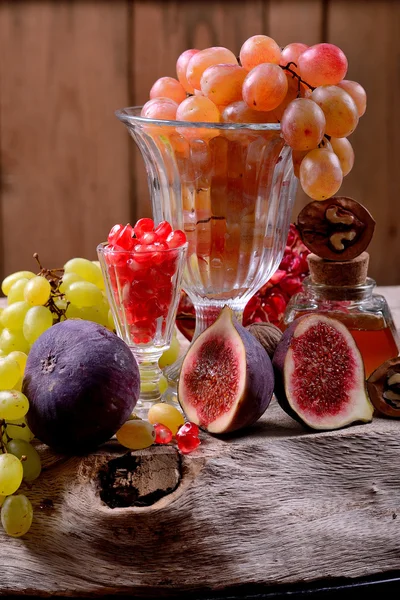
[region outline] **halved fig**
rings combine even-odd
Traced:
[[[231,309],[226,306],[221,312],[216,322],[200,335],[189,349],[182,364],[178,388],[178,399],[187,418],[209,432],[219,434],[238,430],[254,424],[267,409],[273,394],[274,384],[274,375],[271,361],[267,353],[257,339],[238,323]]]
[[[391,417],[400,418],[400,357],[396,357],[384,362],[370,376],[367,381],[367,389],[372,403],[377,411],[382,414]]]
[[[366,393],[364,367],[361,355],[348,329],[340,321],[318,314],[311,314],[295,320],[284,333],[274,355],[273,363],[276,381],[275,394],[281,407],[292,417],[311,428],[321,430],[334,430],[358,422],[368,422],[372,420],[373,407]]]
[[[347,261],[357,257],[366,249],[372,238],[375,226],[375,221],[367,209],[355,200],[347,197],[333,197],[326,200],[311,202],[305,206],[299,214],[297,224],[302,241],[309,250],[324,259],[335,261]]]

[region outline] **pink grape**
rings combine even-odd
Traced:
[[[316,148],[308,153],[303,159],[300,165],[300,179],[301,185],[306,194],[315,200],[324,200],[334,195],[339,189],[342,183],[343,177],[342,171],[339,159],[335,153],[326,148]]]
[[[150,99],[163,97],[164,98],[170,98],[178,104],[186,98],[186,94],[185,90],[179,81],[171,77],[162,77],[157,80],[153,85],[150,91]]]
[[[297,178],[300,178],[300,166],[302,161],[309,151],[301,151],[293,150],[292,153],[292,159],[294,174]]]
[[[347,138],[337,138],[331,137],[330,142],[333,152],[338,156],[343,174],[344,177],[350,172],[353,167],[355,158],[354,151],[350,142]]]
[[[220,112],[214,103],[208,98],[201,96],[190,96],[179,105],[176,116],[178,121],[204,122],[213,123],[218,123],[221,117]],[[219,130],[210,128],[180,127],[178,132],[186,138],[191,139],[210,139],[219,135]]]
[[[358,112],[359,118],[364,114],[366,110],[367,98],[366,92],[362,86],[358,83],[354,81],[346,80],[342,80],[337,86],[341,88],[347,92],[353,99],[356,105]]]
[[[301,43],[291,43],[284,48],[281,53],[281,58],[280,65],[285,66],[292,61],[296,65],[290,65],[290,67],[293,71],[298,72],[298,58],[303,52],[309,48],[309,46],[305,44]]]
[[[243,101],[238,101],[230,104],[224,108],[221,116],[223,122],[232,123],[275,123],[277,120],[274,115],[273,111],[267,112],[253,110]]]
[[[188,49],[181,54],[178,59],[176,64],[176,68],[178,79],[181,84],[186,92],[193,94],[195,89],[189,83],[186,76],[187,68],[189,62],[192,56],[200,51],[196,49]]]
[[[326,124],[325,116],[322,110],[313,100],[302,98],[298,98],[289,103],[284,113],[281,122],[282,135],[286,142],[295,150],[302,151],[315,149],[323,138]]]
[[[231,103],[242,99],[242,88],[244,80],[247,74],[246,70],[238,65],[228,64],[212,65],[206,69],[202,75],[200,84],[202,93],[217,105],[225,106]]]
[[[281,59],[281,51],[276,41],[270,37],[263,35],[255,35],[245,41],[240,51],[240,61],[243,67],[248,71],[263,63],[268,63],[279,64]]]
[[[210,99],[200,96],[192,96],[185,99],[178,107],[176,117],[178,121],[207,122],[220,122],[220,113],[218,109]]]
[[[194,54],[189,61],[187,68],[186,75],[188,83],[194,88],[200,90],[200,80],[205,70],[212,65],[221,64],[231,64],[238,65],[237,60],[233,52],[223,47],[210,47]]]
[[[290,102],[298,97],[303,97],[305,90],[303,84],[300,83],[300,90],[298,79],[293,77],[291,73],[287,71],[284,71],[286,77],[288,82],[288,90],[284,99],[279,105],[279,106],[272,111],[277,120],[277,121],[281,121],[284,113],[286,109]]]
[[[285,73],[278,64],[265,63],[254,67],[248,74],[245,79],[243,86],[243,98],[249,107],[255,110],[264,111],[269,111],[277,108],[284,99],[288,90],[288,82]]]
[[[327,135],[339,138],[349,136],[355,129],[359,120],[357,108],[354,101],[350,95],[338,86],[329,85],[317,87],[312,93],[311,99],[318,104],[325,114],[326,124],[325,132]]]
[[[151,119],[170,120],[176,120],[176,113],[178,108],[178,104],[172,100],[168,98],[155,98],[148,101],[142,108],[141,112],[141,116],[147,118]]]
[[[348,62],[346,57],[342,50],[333,44],[325,43],[321,43],[310,47],[301,54],[298,58],[298,67],[302,78],[309,84],[313,86],[330,85],[338,84],[346,75],[348,66]]]

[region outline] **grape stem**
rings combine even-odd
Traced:
[[[280,65],[282,69],[287,71],[292,74],[293,78],[296,78],[298,81],[298,88],[300,92],[300,85],[302,84],[306,86],[313,91],[313,90],[317,89],[309,84],[298,75],[290,66],[293,65],[297,68],[298,65],[295,62],[291,61],[284,66]]]
[[[4,432],[8,438],[6,431],[6,424],[4,419],[1,419],[0,422],[0,449],[3,454],[8,452],[7,451],[6,445],[4,442],[3,438]]]
[[[40,271],[37,275],[43,277],[48,280],[51,286],[51,294],[49,299],[45,305],[52,313],[56,315],[56,322],[60,322],[62,317],[66,318],[66,312],[69,305],[68,301],[65,309],[59,308],[56,304],[54,299],[64,296],[59,289],[64,273],[64,269],[62,268],[48,269],[43,267],[40,261],[38,253],[34,253],[33,257],[39,265]]]

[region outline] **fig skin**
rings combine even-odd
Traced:
[[[367,394],[363,362],[358,349],[348,329],[339,321],[326,316],[312,313],[301,317],[292,322],[283,335],[274,354],[273,363],[275,378],[275,395],[281,407],[287,414],[310,430],[329,430],[338,429],[359,422],[371,422],[373,414],[373,407]],[[303,330],[308,325],[312,325],[318,321],[325,323],[334,327],[344,336],[353,353],[353,357],[356,361],[354,374],[355,382],[359,384],[359,388],[350,388],[350,414],[345,414],[349,407],[344,406],[343,414],[339,411],[337,418],[337,422],[328,426],[317,422],[317,417],[313,424],[309,423],[297,412],[288,399],[288,394],[290,390],[287,372],[292,375],[293,366],[287,361],[288,353],[291,348],[293,337],[297,332],[299,325]],[[323,415],[322,419],[327,417]]]
[[[42,334],[34,344],[28,356],[22,390],[28,397],[30,406],[27,416],[28,425],[38,439],[61,453],[82,454],[94,449],[112,437],[130,416],[139,396],[140,377],[137,364],[128,346],[118,337],[104,327],[92,322],[76,319],[70,319],[55,325]]]
[[[189,420],[195,423],[204,430],[214,434],[224,434],[240,430],[249,427],[259,419],[268,407],[272,398],[274,386],[274,375],[271,361],[266,351],[256,338],[237,322],[230,308],[225,306],[216,322],[200,335],[195,341],[185,357],[182,366],[178,389],[178,399],[183,410]],[[190,395],[198,403],[203,403],[203,409],[207,404],[208,398],[204,397],[204,389],[199,390],[197,396],[188,386],[186,378],[193,373],[192,367],[197,355],[207,342],[216,339],[230,339],[237,350],[236,358],[242,366],[244,376],[242,393],[235,398],[230,409],[225,413],[220,414],[217,418],[207,423],[202,420],[190,400]],[[213,376],[212,389],[215,393],[215,402],[218,403],[218,377],[224,378],[224,372]]]

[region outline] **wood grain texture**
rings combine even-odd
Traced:
[[[219,590],[242,584],[280,584],[336,577],[357,577],[398,569],[400,549],[400,502],[398,492],[400,472],[399,422],[381,419],[338,432],[309,434],[283,414],[277,404],[272,404],[262,421],[245,435],[223,441],[203,436],[201,449],[180,459],[170,447],[134,452],[144,470],[152,468],[159,488],[167,474],[158,467],[157,455],[169,455],[170,469],[179,469],[180,477],[177,489],[149,507],[110,508],[100,501],[98,475],[107,462],[121,454],[121,449],[111,444],[89,457],[53,460],[29,492],[35,511],[34,525],[22,541],[1,535],[1,594],[16,593],[65,596],[119,594],[168,596],[203,589]]]
[[[201,447],[190,455],[180,456],[173,447],[157,447],[132,453],[136,467],[132,471],[133,505],[122,508],[110,508],[102,500],[101,474],[109,463],[126,454],[116,442],[110,442],[97,452],[86,457],[68,457],[54,454],[45,446],[39,447],[43,463],[42,475],[27,492],[34,507],[34,521],[30,532],[22,539],[11,539],[0,531],[0,595],[18,594],[41,596],[101,596],[117,594],[152,597],[187,597],[190,591],[226,590],[235,585],[280,585],[341,577],[352,578],[385,573],[398,568],[400,557],[400,468],[399,421],[376,417],[371,424],[353,426],[336,432],[309,433],[283,413],[274,400],[264,417],[247,432],[223,440],[203,435]],[[400,288],[384,288],[377,291],[385,294],[400,327]],[[147,506],[139,506],[141,501],[156,492],[162,498]],[[126,496],[126,482],[115,482],[114,491],[124,485],[122,492]]]
[[[368,99],[367,110],[350,140],[354,147],[356,159],[353,170],[344,180],[340,193],[353,197],[367,206],[374,216],[377,223],[373,240],[369,248],[371,276],[377,279],[378,283],[387,285],[399,283],[400,273],[400,249],[399,204],[394,200],[400,197],[400,180],[398,168],[400,161],[400,150],[398,142],[400,134],[400,116],[397,99],[400,95],[399,52],[400,2],[373,0],[367,2],[335,0],[329,2],[327,40],[340,46],[349,58],[349,69],[347,78],[361,82],[367,91]]]
[[[44,264],[51,267],[60,266],[71,257],[81,255],[94,259],[97,244],[104,239],[110,227],[116,222],[129,220],[130,175],[128,161],[130,140],[114,116],[114,110],[128,102],[127,73],[128,48],[127,41],[127,2],[72,2],[2,2],[0,6],[0,109],[1,131],[0,139],[3,175],[2,206],[4,269],[6,273],[35,266],[31,255],[37,250]]]

